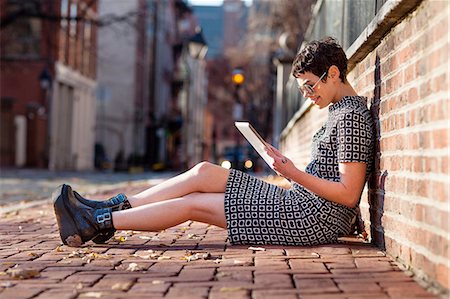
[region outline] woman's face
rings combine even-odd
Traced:
[[[316,105],[321,109],[327,107],[330,103],[334,102],[334,91],[332,87],[332,82],[330,82],[328,72],[321,75],[320,77],[310,72],[305,73],[300,75],[296,80],[299,87],[299,91],[303,94],[304,97],[308,98]],[[326,79],[326,83],[322,81],[321,78]]]

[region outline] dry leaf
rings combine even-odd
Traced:
[[[221,257],[216,259],[215,258],[214,263],[218,264],[226,260],[222,257]]]
[[[119,290],[124,292],[129,290],[132,285],[132,282],[128,281],[129,282],[122,282],[116,283],[110,288],[113,290]]]
[[[115,238],[114,236],[115,240],[121,243],[125,242],[127,239],[127,237],[123,236],[115,236]]]
[[[134,263],[130,263],[128,266],[128,269],[127,267],[126,271],[130,271],[134,272],[137,271],[141,271],[142,269],[138,264]]]
[[[195,253],[197,254],[192,255],[188,255],[182,258],[183,259],[187,260],[189,262],[194,261],[200,259],[199,254]]]
[[[249,247],[248,250],[259,251],[264,251],[267,249],[260,247]]]
[[[64,252],[64,250],[61,245],[59,246],[57,246],[55,250],[57,252]]]
[[[17,279],[28,279],[33,278],[40,277],[40,274],[38,270],[34,269],[26,269],[17,268],[13,269],[9,269],[5,272],[12,278]]]
[[[15,285],[11,282],[9,281],[5,282],[4,282],[0,284],[0,287],[9,288]]]
[[[100,292],[86,292],[88,293],[84,293],[79,296],[84,297],[97,298],[101,298],[102,297],[102,293]]]
[[[200,239],[201,237],[195,234],[188,234],[187,238],[190,239]]]
[[[28,256],[33,257],[39,257],[39,254],[38,254],[34,252],[30,252],[29,251]]]
[[[169,256],[160,256],[159,255],[158,260],[167,260],[173,258]]]

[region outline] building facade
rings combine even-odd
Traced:
[[[97,5],[96,1],[74,1],[70,0],[29,2],[8,0],[1,3],[2,24],[1,79],[2,119],[1,166],[48,168],[58,170],[66,169],[81,170],[93,168],[94,151],[96,52],[96,17]]]
[[[372,241],[411,270],[417,277],[443,293],[448,293],[449,287],[450,200],[449,195],[449,126],[450,122],[449,103],[449,3],[445,1],[381,1],[355,6],[352,1],[318,1],[314,9],[313,20],[306,35],[307,40],[318,39],[329,35],[337,37],[344,46],[349,60],[348,80],[352,82],[358,93],[367,97],[369,107],[375,120],[377,136],[375,169],[363,194],[360,206],[365,225],[371,236]],[[285,92],[285,101],[299,101],[299,109],[287,112],[286,124],[281,135],[282,150],[299,166],[308,164],[310,156],[311,137],[323,124],[327,116],[327,111],[318,111],[309,101],[292,96],[291,86],[288,81]]]

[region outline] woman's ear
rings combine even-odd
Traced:
[[[333,65],[329,68],[328,73],[328,77],[331,78],[332,81],[335,82],[338,80],[340,80],[340,72],[338,67],[334,65]]]

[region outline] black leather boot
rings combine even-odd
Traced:
[[[131,208],[131,205],[124,194],[121,193],[109,199],[104,201],[100,201],[90,200],[83,197],[75,191],[73,191],[74,196],[82,203],[96,209],[105,208],[112,208],[112,211],[118,211],[127,209]],[[104,232],[100,232],[96,237],[91,240],[97,244],[105,244],[108,240],[114,236],[115,230]]]
[[[83,203],[76,198],[70,186],[64,185],[57,189],[53,196],[54,204],[54,208],[59,228],[60,237],[64,244],[73,247],[80,247],[83,243],[93,239],[101,232],[107,232],[114,231],[112,220],[112,208],[98,208],[91,207]]]

